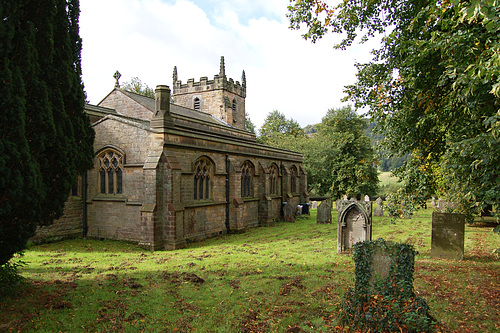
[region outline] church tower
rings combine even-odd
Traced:
[[[189,79],[184,85],[178,78],[177,71],[177,67],[174,67],[173,78],[173,87],[172,96],[175,104],[210,114],[236,128],[243,130],[245,129],[245,108],[246,86],[246,79],[245,72],[242,73],[241,83],[230,78],[228,79],[225,74],[225,68],[224,57],[222,56],[220,62],[220,67],[219,74],[214,76],[214,80],[210,80],[206,77],[201,77],[199,82],[195,82],[194,79]]]

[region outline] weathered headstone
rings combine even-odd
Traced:
[[[331,224],[332,222],[332,212],[331,214],[332,208],[332,200],[330,199],[326,199],[321,202],[318,207],[317,216],[317,223],[320,224]]]
[[[313,209],[317,209],[318,207],[318,202],[316,201],[312,201],[311,203],[311,207],[309,208]]]
[[[295,217],[294,212],[295,214],[295,210],[294,208],[290,202],[287,202],[283,208],[284,220],[288,222],[293,222],[295,221]]]
[[[400,331],[403,325],[415,325],[415,331],[422,332],[431,332],[434,324],[425,299],[416,297],[413,284],[414,263],[416,252],[411,244],[395,243],[379,239],[375,241],[365,241],[355,245],[353,255],[356,267],[354,288],[350,288],[345,294],[346,302],[342,303],[339,321],[344,325],[356,331],[391,332]],[[398,304],[403,306],[390,306],[393,304]]]
[[[436,198],[434,197],[432,197],[431,206],[433,208],[435,208],[437,206],[436,202]]]
[[[461,214],[451,213],[445,213],[433,212],[432,217],[432,228],[431,251],[431,257],[435,258],[463,260],[464,250],[465,220],[465,216]]]
[[[383,205],[383,201],[379,196],[376,201],[377,206],[375,207],[374,212],[374,216],[384,216]]]
[[[354,244],[371,239],[372,209],[372,202],[367,202],[339,201],[338,235],[337,239],[338,243],[337,249],[338,253],[344,253],[350,251]]]
[[[367,195],[364,196],[364,201],[367,202],[371,201],[370,200],[370,197]]]

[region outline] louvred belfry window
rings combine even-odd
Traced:
[[[123,155],[118,152],[114,150],[108,149],[101,153],[97,158],[98,164],[99,175],[98,180],[98,187],[101,194],[123,194]]]

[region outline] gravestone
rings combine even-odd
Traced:
[[[311,207],[309,208],[313,209],[317,209],[318,208],[318,204],[317,201],[312,201],[311,203]]]
[[[374,241],[367,241],[359,243],[354,246],[353,258],[355,262],[355,281],[354,288],[350,288],[344,295],[346,301],[342,303],[339,321],[344,325],[350,327],[353,331],[388,332],[397,332],[402,331],[401,326],[415,325],[415,332],[432,332],[434,323],[429,312],[429,307],[424,299],[416,296],[413,284],[414,265],[416,252],[412,245],[403,243],[394,243],[380,239]],[[396,303],[400,306],[390,306]]]
[[[332,222],[332,213],[331,215],[332,207],[332,200],[330,199],[326,199],[321,202],[318,207],[317,216],[317,223],[320,224],[331,224]]]
[[[367,195],[365,195],[364,200],[365,202],[369,202],[370,201],[370,197]]]
[[[384,216],[383,205],[383,201],[379,196],[376,201],[377,206],[376,207],[374,210],[374,216]]]
[[[295,220],[295,214],[294,216],[295,210],[293,205],[289,202],[287,202],[283,208],[284,220],[288,222],[294,222]]]
[[[465,219],[465,216],[461,214],[451,213],[445,213],[433,212],[432,217],[431,257],[435,258],[461,260],[463,259],[464,251]]]
[[[337,248],[338,253],[342,253],[349,252],[355,243],[371,240],[372,232],[371,226],[372,224],[372,202],[357,202],[340,200],[339,204]]]
[[[432,197],[431,206],[433,208],[435,208],[437,206],[436,202],[436,198],[434,197]]]

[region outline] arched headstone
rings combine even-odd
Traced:
[[[361,202],[341,201],[340,203],[341,211],[339,211],[338,228],[338,248],[337,246],[338,253],[342,253],[349,252],[355,243],[362,242],[362,241],[371,240],[372,211],[371,202]]]

